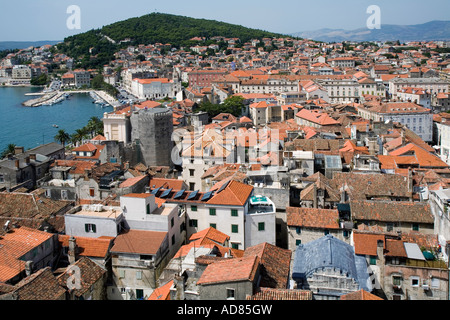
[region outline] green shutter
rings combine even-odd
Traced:
[[[265,229],[265,224],[264,222],[260,222],[259,224],[258,222],[258,231],[264,231]]]

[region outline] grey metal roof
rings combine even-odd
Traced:
[[[367,264],[363,256],[361,259],[355,255],[354,248],[350,245],[330,235],[327,235],[323,237],[305,244],[300,244],[297,248],[295,254],[292,277],[294,279],[305,279],[309,277],[318,270],[329,268],[339,269],[344,274],[358,282],[361,288],[370,291],[369,282],[368,280],[369,276],[367,269]]]
[[[418,244],[414,243],[404,243],[404,247],[408,258],[410,259],[421,260],[426,260],[419,247]]]

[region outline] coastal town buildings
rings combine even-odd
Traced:
[[[165,43],[137,44],[126,38],[111,60],[97,69],[82,66],[81,61],[45,47],[8,53],[0,63],[0,83],[25,84],[45,73],[61,82],[62,88],[89,90],[98,74],[119,91],[112,110],[102,115],[103,132],[64,146],[55,142],[27,150],[17,146],[0,161],[0,299],[99,300],[260,300],[282,299],[303,300],[448,300],[450,236],[448,229],[448,201],[450,197],[450,151],[448,54],[443,43],[431,41],[402,43],[322,43],[307,39],[281,38],[244,39],[197,35],[186,48]],[[71,267],[81,271],[82,286],[74,291],[68,285]]]

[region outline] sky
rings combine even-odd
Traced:
[[[376,5],[380,7],[381,17],[381,24],[392,24],[407,25],[424,23],[434,20],[450,20],[450,0],[444,0],[297,0],[228,0],[224,1],[210,0],[172,0],[164,1],[142,0],[0,0],[0,41],[25,41],[62,40],[66,37],[126,19],[156,12],[222,21],[247,27],[285,34],[328,28],[349,30],[364,27],[371,14],[366,12],[369,6]],[[79,29],[68,29],[67,22],[71,17],[66,8],[75,4],[80,10]]]

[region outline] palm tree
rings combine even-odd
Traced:
[[[93,137],[98,134],[102,134],[103,132],[103,123],[98,117],[94,116],[92,117],[91,117],[86,126],[87,131],[89,131]]]
[[[75,130],[75,133],[72,134],[70,138],[73,144],[77,146],[83,139],[88,138],[89,135],[87,130],[85,126],[84,128],[78,129]]]
[[[5,158],[9,153],[13,154],[15,153],[15,149],[16,145],[11,143],[12,144],[8,144],[8,145],[3,151],[0,155],[0,159],[1,159]]]
[[[56,134],[54,138],[55,140],[56,141],[60,143],[65,147],[65,143],[69,141],[70,141],[70,136],[64,129],[60,129],[57,134]]]

